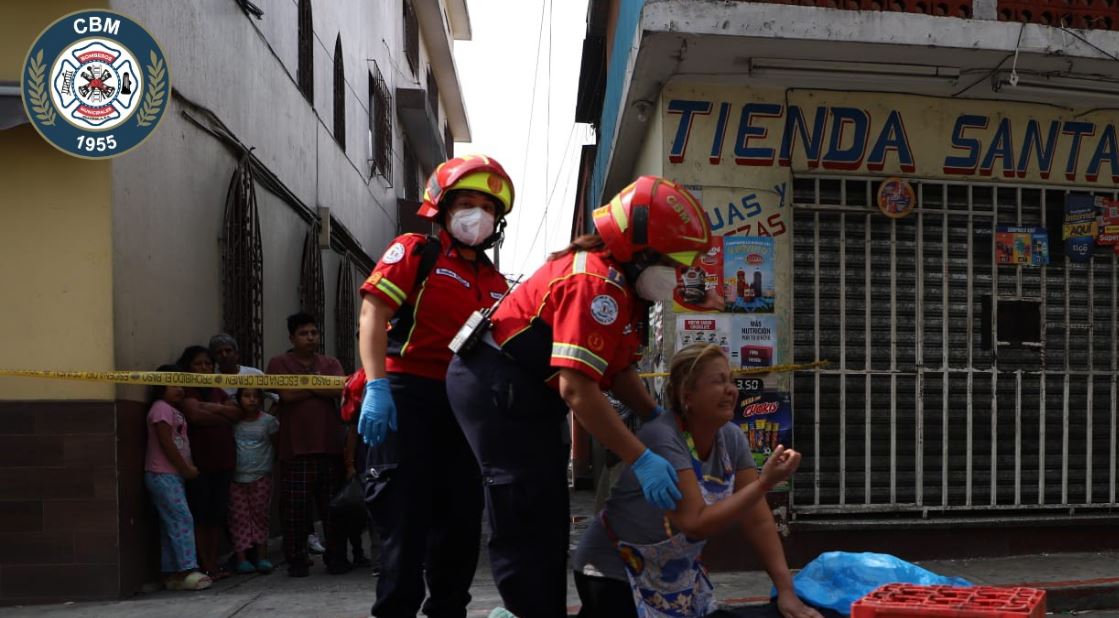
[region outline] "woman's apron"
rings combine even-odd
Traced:
[[[638,618],[687,618],[704,616],[716,610],[717,604],[712,585],[699,558],[706,540],[692,541],[682,531],[673,535],[666,515],[664,522],[667,539],[657,543],[640,545],[626,542],[618,538],[611,528],[603,511],[600,516],[606,530],[622,558],[633,594]],[[725,448],[721,451],[722,478],[702,475],[702,463],[697,455],[691,435],[685,432],[684,436],[692,455],[693,466],[705,504],[712,505],[732,495],[734,487],[734,471]]]

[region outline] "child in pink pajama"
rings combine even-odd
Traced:
[[[237,573],[270,572],[274,566],[267,559],[267,548],[275,435],[279,428],[279,420],[261,410],[263,398],[261,390],[253,388],[243,388],[237,391],[237,404],[244,412],[243,420],[236,424],[234,431],[237,453],[237,464],[230,490],[229,527],[238,564],[236,568]],[[249,551],[254,553],[255,563],[248,559]]]

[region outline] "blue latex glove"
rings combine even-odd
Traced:
[[[387,378],[377,378],[366,383],[362,406],[358,424],[358,431],[367,445],[377,446],[384,442],[388,430],[397,431],[397,410],[392,396]]]
[[[682,495],[677,487],[678,476],[675,470],[667,460],[646,448],[641,455],[631,466],[640,483],[646,500],[652,504],[664,510],[674,510],[677,501],[681,499]]]

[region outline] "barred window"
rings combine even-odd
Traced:
[[[413,74],[418,73],[419,63],[419,41],[418,20],[413,6],[411,0],[403,0],[404,49],[406,57]]]
[[[221,242],[222,260],[222,329],[239,343],[240,363],[249,366],[260,367],[263,360],[263,262],[260,224],[255,194],[255,184],[247,153],[242,158],[232,176],[227,193]]]
[[[355,311],[355,294],[354,271],[349,255],[344,254],[340,261],[336,284],[335,323],[335,354],[347,374],[353,373],[355,369],[355,338],[356,334]]]
[[[307,231],[303,245],[299,286],[300,310],[314,316],[319,327],[321,334],[325,329],[324,317],[325,294],[321,250],[319,246],[320,225],[317,218]],[[320,352],[324,352],[325,335],[320,338]]]
[[[437,83],[433,73],[429,67],[426,76],[426,83],[428,103],[431,107],[432,112],[436,118],[438,117],[439,103],[439,96]]]
[[[345,95],[345,79],[341,40],[339,35],[336,41],[334,52],[334,79],[333,88],[334,138],[344,151],[346,146]]]
[[[313,26],[311,0],[299,0],[298,21],[298,52],[297,81],[299,89],[307,100],[313,107],[314,103],[313,48]]]
[[[376,173],[391,181],[392,163],[392,100],[387,87],[378,67],[374,63],[374,72],[369,74],[368,87],[369,109],[369,125],[368,138],[370,174]]]

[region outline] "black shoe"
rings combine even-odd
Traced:
[[[309,568],[304,565],[289,565],[287,570],[288,577],[299,578],[309,577]]]
[[[348,573],[352,570],[353,566],[348,560],[343,559],[339,560],[332,560],[327,566],[327,573],[333,575],[340,575]]]

